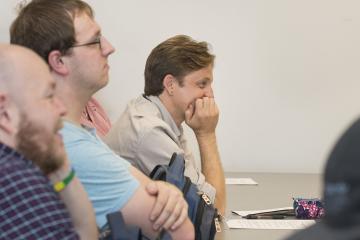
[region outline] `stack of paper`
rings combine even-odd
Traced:
[[[226,178],[225,181],[226,184],[229,185],[258,185],[257,181],[256,183],[252,178]]]
[[[227,220],[227,224],[229,228],[251,229],[302,229],[310,226],[316,222],[313,220],[259,220],[237,219]]]

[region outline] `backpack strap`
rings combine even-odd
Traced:
[[[168,169],[169,172],[172,173],[176,174],[178,178],[183,178],[184,176],[185,165],[185,161],[183,155],[179,154],[178,154],[174,152],[171,158]]]
[[[118,211],[113,213],[107,214],[107,218],[110,230],[110,233],[106,240],[124,240],[128,239],[141,240],[142,236],[141,229],[135,226],[126,226],[126,225],[122,216],[121,212]]]
[[[154,180],[159,180],[166,181],[167,171],[167,167],[162,165],[157,165],[151,172],[149,175],[149,179],[150,178]]]

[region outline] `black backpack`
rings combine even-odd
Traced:
[[[210,240],[214,239],[216,232],[221,231],[217,210],[214,206],[209,198],[206,194],[199,191],[196,185],[192,183],[188,177],[184,176],[185,165],[184,156],[174,153],[171,158],[169,165],[157,165],[150,174],[150,178],[156,180],[160,180],[168,182],[179,188],[182,192],[188,204],[188,215],[192,222],[195,228],[195,240]]]

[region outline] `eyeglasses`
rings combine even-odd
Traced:
[[[92,45],[99,44],[99,45],[101,49],[101,38],[102,36],[100,35],[96,37],[93,41],[85,43],[73,45],[72,48],[86,46]]]

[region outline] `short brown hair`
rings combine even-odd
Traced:
[[[209,52],[209,47],[207,42],[199,42],[186,35],[178,35],[164,41],[154,48],[147,59],[144,73],[145,77],[145,88],[144,92],[146,96],[152,95],[157,96],[163,92],[163,79],[168,74],[173,75],[182,85],[182,78],[191,72],[213,65],[215,56]]]
[[[66,54],[71,47],[76,42],[75,38],[74,19],[76,14],[84,13],[93,18],[93,11],[89,5],[81,0],[33,0],[27,4],[21,4],[19,7],[19,14],[10,27],[10,42],[14,44],[22,45],[33,50],[37,53],[47,62],[49,53],[53,50],[59,50],[62,54]]]

